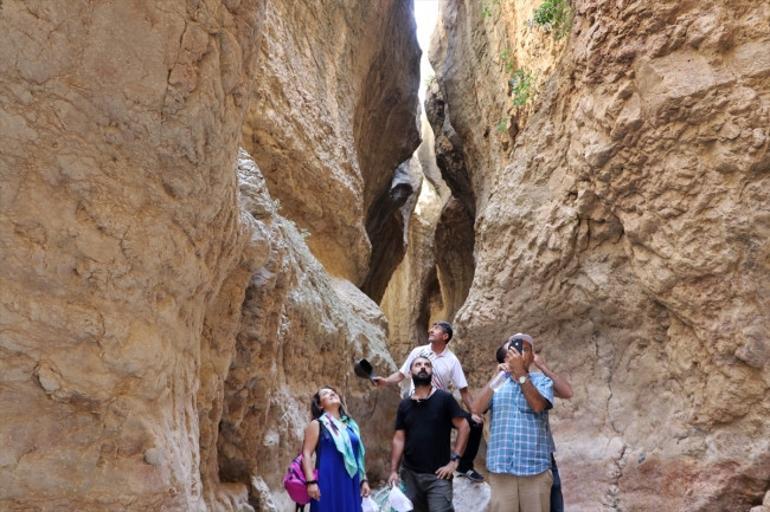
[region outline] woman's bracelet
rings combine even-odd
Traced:
[[[318,484],[318,480],[307,480],[305,483],[306,487],[307,486],[315,484],[317,485]]]

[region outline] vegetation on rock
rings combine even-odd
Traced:
[[[553,32],[554,36],[559,39],[568,33],[571,27],[571,11],[567,0],[546,0],[533,12],[533,19],[534,23],[548,30]]]
[[[509,82],[513,99],[513,104],[516,106],[522,106],[526,104],[532,93],[533,77],[531,73],[523,68],[518,68],[513,74]]]

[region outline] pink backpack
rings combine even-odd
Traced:
[[[298,511],[301,505],[303,510],[305,505],[311,500],[307,492],[306,479],[302,466],[303,456],[301,452],[291,462],[283,479],[283,484],[289,496],[297,505]],[[318,480],[318,470],[315,468],[313,478]]]

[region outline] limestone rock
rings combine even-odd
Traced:
[[[420,179],[421,185],[415,197],[415,204],[407,205],[410,215],[404,215],[408,225],[404,233],[407,242],[405,252],[390,278],[380,304],[389,322],[389,349],[399,365],[414,346],[427,343],[427,327],[434,318],[447,319],[438,274],[435,242],[437,227],[445,204],[450,199],[451,191],[444,181],[437,166],[433,134],[427,119],[423,114],[421,125],[422,143],[409,162],[411,173]]]
[[[392,435],[392,419],[397,403],[396,395],[376,391],[369,382],[353,377],[353,362],[365,356],[381,374],[390,374],[396,367],[386,348],[386,321],[379,307],[350,282],[336,278],[331,278],[310,251],[294,223],[282,217],[271,203],[267,185],[258,168],[245,153],[241,153],[239,163],[240,189],[244,205],[258,205],[249,211],[254,220],[262,225],[271,246],[266,263],[252,275],[243,304],[235,354],[224,383],[224,399],[221,419],[214,424],[218,429],[216,469],[222,481],[251,483],[252,489],[262,489],[253,499],[258,503],[266,500],[264,487],[269,488],[277,505],[285,499],[280,480],[287,465],[300,449],[304,428],[310,420],[310,399],[321,385],[331,385],[344,395],[350,412],[360,423],[367,450],[368,468],[372,480],[386,478],[389,449],[387,441]],[[263,483],[255,487],[253,475],[258,475]]]
[[[388,347],[399,365],[402,363],[409,351],[417,345],[427,343],[427,328],[432,312],[440,308],[440,291],[437,277],[434,241],[436,227],[444,200],[439,195],[431,182],[424,179],[415,209],[412,215],[406,232],[409,242],[404,257],[392,275],[381,302],[382,309],[389,320],[389,342]]]
[[[200,385],[201,355],[214,340],[203,331],[223,336],[219,343],[232,346],[238,317],[210,315],[221,303],[240,303],[250,270],[240,260],[250,240],[239,218],[234,163],[248,88],[246,77],[252,75],[262,7],[261,1],[213,2],[39,2],[5,0],[0,6],[0,165],[0,375],[0,438],[4,439],[0,467],[0,510],[204,510],[198,463],[199,446],[196,393]]]
[[[376,302],[380,302],[395,270],[403,258],[408,239],[408,228],[411,216],[417,202],[422,179],[422,175],[417,159],[413,157],[399,165],[387,193],[380,196],[371,208],[372,214],[368,216],[366,228],[369,239],[373,243],[368,273],[361,287],[364,292]]]
[[[411,1],[389,0],[370,3],[351,0],[332,2],[301,2],[282,0],[269,3],[267,8],[266,35],[260,48],[261,62],[255,101],[251,104],[244,128],[244,144],[267,178],[272,196],[280,201],[282,214],[310,233],[307,244],[330,273],[361,286],[369,271],[371,246],[366,230],[370,218],[378,213],[375,205],[380,197],[387,196],[395,168],[409,158],[420,141],[416,124],[420,50],[416,41]]]
[[[368,207],[387,190],[396,167],[416,145],[417,51],[409,2],[383,2],[371,9],[355,1],[336,10],[257,0],[138,2],[38,2],[0,1],[0,149],[0,366],[0,510],[132,510],[247,511],[282,507],[279,478],[298,448],[312,393],[322,384],[336,385],[347,397],[350,411],[361,421],[374,479],[384,473],[396,399],[352,377],[352,361],[366,355],[383,374],[396,368],[385,347],[387,323],[377,305],[356,287],[366,275],[369,255],[364,227]],[[247,137],[278,181],[275,160],[301,184],[300,193],[321,198],[317,251],[336,277],[332,277],[308,248],[302,232],[279,211],[258,168],[243,157],[235,171],[244,113],[255,89],[259,92],[245,132],[267,134],[257,142]],[[288,101],[282,92],[300,90],[302,83],[320,87],[325,95],[302,89],[303,101]],[[317,212],[292,206],[289,193],[281,195],[300,223]],[[314,64],[280,71],[281,47],[292,56],[284,65]],[[327,36],[335,26],[346,43],[335,47]],[[288,144],[280,149],[267,135]],[[326,29],[311,33],[313,23]]]
[[[552,418],[568,510],[747,510],[764,495],[770,476],[768,331],[770,327],[770,218],[768,129],[770,125],[769,8],[766,2],[738,1],[683,6],[680,2],[628,3],[588,0],[570,1],[572,21],[562,39],[531,21],[537,1],[499,2],[486,14],[478,2],[443,0],[442,13],[431,56],[442,101],[447,105],[458,141],[446,149],[461,148],[475,202],[475,274],[468,298],[457,316],[457,353],[478,385],[493,371],[493,349],[511,332],[528,331],[541,341],[552,367],[569,375],[577,392],[572,402],[557,402]],[[530,96],[523,106],[514,106],[510,80],[515,67],[532,73]]]

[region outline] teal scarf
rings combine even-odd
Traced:
[[[365,451],[358,425],[352,418],[345,416],[342,420],[338,420],[325,412],[319,419],[320,421],[333,438],[336,448],[343,457],[346,470],[350,477],[354,478],[357,473],[361,475],[361,479],[365,479],[365,470],[364,457]],[[355,457],[347,428],[351,429],[359,439],[359,445],[358,458]]]

